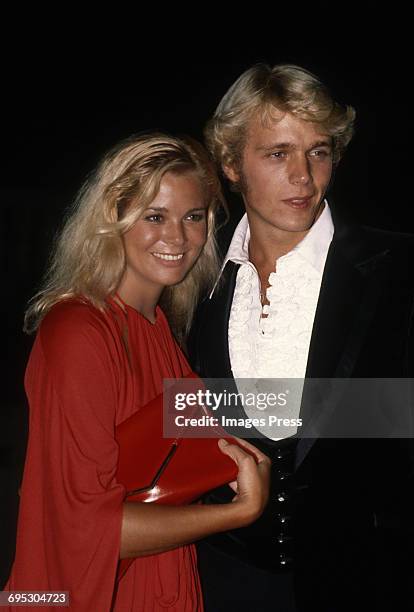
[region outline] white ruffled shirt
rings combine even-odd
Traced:
[[[223,265],[230,260],[240,265],[237,276],[228,329],[229,349],[232,370],[235,378],[304,378],[306,370],[311,336],[326,258],[334,231],[331,214],[326,200],[323,212],[302,241],[291,251],[277,260],[277,271],[270,273],[267,291],[268,305],[264,306],[263,312],[268,317],[262,317],[262,307],[260,299],[260,280],[256,269],[249,259],[248,249],[250,237],[250,232],[247,215],[242,218],[236,229]]]

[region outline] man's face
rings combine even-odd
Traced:
[[[226,168],[226,174],[232,181],[240,181],[243,196],[251,227],[261,228],[265,231],[272,229],[284,233],[307,232],[322,210],[321,205],[332,174],[332,139],[319,125],[296,118],[289,113],[285,113],[280,120],[272,122],[267,128],[258,116],[252,119],[249,126],[240,169]]]

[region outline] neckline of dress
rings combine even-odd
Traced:
[[[155,310],[155,321],[153,322],[148,319],[148,318],[135,308],[124,301],[117,292],[110,296],[109,295],[109,299],[128,316],[129,312],[141,319],[147,324],[152,327],[156,327],[160,321],[160,312],[161,310],[158,304],[156,305]]]

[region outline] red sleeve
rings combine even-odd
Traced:
[[[114,339],[103,315],[90,306],[74,303],[63,303],[52,309],[42,324],[31,355],[26,377],[26,387],[30,405],[30,430],[20,509],[16,557],[8,589],[70,590],[71,609],[78,611],[110,610],[119,555],[122,508],[125,490],[115,479],[118,451],[114,436],[116,414],[119,398],[119,371],[116,359]]]

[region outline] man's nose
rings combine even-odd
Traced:
[[[298,185],[303,184],[305,185],[310,182],[311,178],[311,173],[310,169],[309,160],[304,156],[299,156],[291,161],[290,174],[289,178],[291,183]]]

